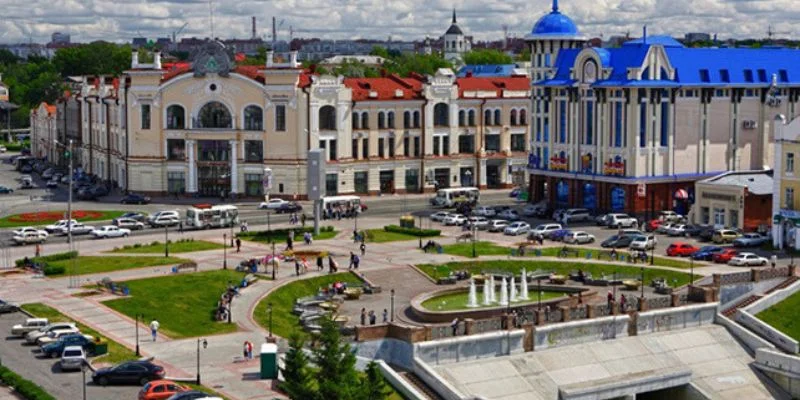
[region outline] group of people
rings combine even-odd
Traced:
[[[229,282],[227,290],[222,295],[220,300],[217,305],[217,308],[215,314],[217,321],[223,321],[228,319],[228,314],[230,311],[230,304],[233,298],[239,294],[239,287],[232,284],[232,282]]]
[[[338,205],[328,205],[323,211],[322,219],[333,219],[340,220],[343,218],[352,218],[356,217],[359,212],[360,214],[360,205],[353,205],[349,204],[345,205],[340,204]]]
[[[299,218],[297,213],[292,213],[290,216],[289,223],[292,225],[297,225],[295,224],[301,223],[304,228],[306,223],[307,218],[305,214],[303,213]]]
[[[621,293],[619,300],[619,310],[623,313],[627,311],[629,305],[628,304],[627,299],[624,293]],[[612,291],[608,291],[607,296],[607,305],[610,311],[612,309],[614,301],[615,301],[615,297]]]
[[[375,325],[377,322],[377,317],[376,313],[371,309],[368,313],[365,308],[362,308],[360,316],[360,321],[362,326],[366,326],[368,322],[370,326],[371,325]],[[383,309],[382,316],[382,323],[389,323],[389,314],[387,309]]]

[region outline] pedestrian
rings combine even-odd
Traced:
[[[360,316],[360,319],[361,325],[366,325],[367,314],[365,308],[362,308]]]
[[[160,326],[159,322],[155,319],[151,322],[150,326],[151,334],[152,334],[153,342],[155,342],[157,338],[157,333]]]
[[[359,269],[360,262],[360,258],[358,255],[354,255],[353,263],[354,265],[354,269],[357,270]]]
[[[776,266],[777,261],[777,257],[774,253],[771,257],[771,264],[772,268],[775,268]],[[38,257],[38,254],[37,255]]]
[[[183,220],[179,221],[179,233],[183,233],[184,228],[183,224]]]
[[[300,264],[298,259],[296,257],[295,259],[295,267],[296,275],[299,276],[300,276]]]
[[[612,303],[614,299],[614,297],[611,291],[608,291],[607,296],[607,305],[609,309],[609,313],[611,311]]]
[[[317,267],[320,272],[324,269],[323,259],[322,256],[318,256],[317,259]]]
[[[254,358],[253,355],[253,346],[252,342],[248,341],[247,340],[247,345],[248,359],[252,360]]]
[[[330,273],[334,273],[338,271],[338,265],[334,259],[329,254],[328,258],[329,264],[329,271]]]
[[[626,311],[626,298],[624,294],[625,293],[621,294],[620,303],[620,308],[623,313]]]
[[[307,218],[304,212],[302,215],[301,213],[301,221],[302,227],[305,227]]]
[[[375,312],[372,310],[370,310],[369,313],[369,317],[370,325],[375,325],[376,323],[376,317],[377,319]]]
[[[35,256],[36,258],[40,257],[41,252],[41,248],[40,244],[36,244],[35,247]],[[774,265],[773,266],[774,268]]]
[[[243,358],[245,359],[249,359],[248,346],[248,341],[244,341],[243,348]]]
[[[350,255],[350,260],[348,268],[348,270],[350,270],[354,267],[355,261],[355,255],[351,250]]]
[[[235,241],[236,247],[236,251],[237,253],[240,252],[241,244],[241,239],[237,236]]]
[[[457,317],[452,321],[451,326],[452,332],[452,336],[457,336],[458,332],[459,318]]]
[[[388,321],[388,310],[386,309],[384,309],[382,315],[382,321],[383,323],[387,323]]]
[[[292,232],[291,230],[287,236],[286,244],[287,242],[287,250],[293,250],[293,230]]]
[[[365,254],[366,248],[365,243],[363,240],[360,245],[360,247],[361,255],[364,256]]]

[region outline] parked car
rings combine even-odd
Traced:
[[[48,318],[27,318],[24,323],[14,325],[11,330],[11,336],[23,336],[30,332],[37,330],[49,324]]]
[[[130,193],[123,197],[120,201],[121,204],[148,204],[151,202],[151,198],[147,196],[142,195],[138,194]]]
[[[21,235],[21,234],[30,232],[31,233],[37,233],[46,237],[49,236],[48,232],[34,227],[23,227],[12,231],[13,235]]]
[[[551,232],[564,228],[560,224],[554,223],[549,223],[547,224],[541,224],[537,226],[531,230],[534,234],[539,235],[543,237],[548,237]]]
[[[671,244],[666,250],[666,255],[671,257],[682,256],[690,256],[694,253],[700,249],[692,244],[681,242],[677,242]]]
[[[276,209],[280,208],[281,205],[284,204],[288,203],[288,201],[278,198],[272,198],[265,202],[261,202],[258,207],[260,209]]]
[[[744,252],[738,254],[730,259],[727,264],[733,266],[764,266],[768,264],[768,260],[753,253],[748,252]]]
[[[596,240],[595,236],[588,233],[584,231],[575,231],[569,233],[564,236],[562,240],[564,243],[575,244],[583,244],[592,243]]]
[[[167,400],[223,400],[221,399],[215,398],[203,392],[195,390],[191,390],[189,391],[177,393],[168,398]]]
[[[70,220],[63,219],[65,220],[60,220],[53,224],[45,226],[45,230],[50,233],[57,232],[61,232],[63,228],[67,227],[69,223],[73,224],[77,224],[79,222],[78,221],[74,219]]]
[[[453,226],[458,226],[462,225],[467,222],[467,217],[461,214],[449,214],[444,220],[444,225]]]
[[[302,207],[299,203],[295,202],[288,202],[281,205],[276,209],[275,208],[275,213],[279,214],[286,213],[294,213],[302,211]]]
[[[32,232],[26,232],[19,235],[12,236],[12,240],[14,244],[21,245],[43,243],[47,240],[47,236],[40,233]]]
[[[631,217],[626,214],[618,214],[609,214],[608,218],[608,222],[607,226],[614,229],[623,228],[635,228],[638,226],[638,222],[636,218]]]
[[[174,210],[167,210],[163,211],[159,211],[151,215],[146,218],[146,222],[150,223],[151,222],[159,218],[164,217],[171,217],[180,218],[181,216],[179,212]]]
[[[656,233],[663,234],[668,234],[669,230],[676,224],[674,224],[670,222],[662,222],[655,230]]]
[[[63,337],[76,334],[80,334],[79,329],[75,328],[68,328],[66,329],[61,329],[52,331],[45,335],[38,338],[35,343],[36,345],[43,346],[47,344],[56,342]]]
[[[516,198],[520,193],[522,189],[520,188],[522,187],[516,186],[518,187],[514,187],[509,193],[509,197]]]
[[[762,235],[758,233],[746,233],[732,241],[734,247],[755,247],[760,246],[768,241],[770,239],[766,236]]]
[[[47,181],[45,185],[46,188],[57,188],[59,183],[58,180],[52,179],[51,179]]]
[[[686,225],[685,232],[685,237],[697,237],[699,238],[703,231],[707,230],[711,230],[713,235],[713,227],[708,226],[698,225],[690,224],[692,225]]]
[[[698,233],[697,237],[699,241],[702,241],[707,242],[712,241],[714,233],[716,232],[716,229],[712,226],[708,226],[704,228]]]
[[[684,217],[674,211],[669,210],[666,210],[659,212],[659,216],[658,219],[667,222],[679,223],[684,220]]]
[[[144,213],[138,212],[126,212],[126,213],[117,218],[121,218],[132,219],[138,221],[143,222],[146,220],[146,216]]]
[[[189,388],[178,384],[169,380],[156,380],[147,383],[142,387],[138,395],[138,400],[165,400],[178,393],[184,392],[189,390]]]
[[[429,218],[433,221],[439,222],[443,222],[446,217],[450,215],[450,213],[445,211],[439,211],[432,214],[431,214]]]
[[[556,241],[562,241],[564,237],[572,233],[572,231],[568,229],[563,229],[563,228],[551,232],[546,236],[549,240]]]
[[[601,247],[606,248],[625,248],[629,247],[635,236],[629,235],[613,235],[601,243]]]
[[[118,218],[113,220],[113,224],[118,227],[127,229],[132,230],[140,230],[145,228],[144,223],[130,218]]]
[[[64,348],[61,354],[61,359],[59,364],[62,371],[73,370],[80,370],[86,363],[86,353],[83,347],[79,345],[71,345]]]
[[[493,217],[497,214],[493,207],[487,206],[479,206],[472,212],[476,216],[489,217]]]
[[[645,251],[649,250],[654,249],[657,244],[657,239],[655,235],[650,234],[646,235],[635,235],[632,240],[629,247],[633,250],[638,250]]]
[[[552,219],[557,222],[561,222],[562,220],[563,215],[566,210],[564,209],[555,209],[552,215]]]
[[[487,230],[490,232],[501,232],[505,230],[505,229],[509,224],[509,222],[504,220],[494,219],[489,222]]]
[[[0,194],[9,194],[13,193],[14,190],[5,186],[0,186]]]
[[[649,232],[653,232],[657,230],[665,221],[664,221],[660,219],[652,219],[645,224],[645,231]]]
[[[20,309],[18,304],[5,301],[4,300],[0,300],[0,314],[5,313],[11,313],[16,312]]]
[[[742,235],[740,233],[734,230],[730,229],[721,229],[714,232],[712,237],[712,241],[718,244],[727,243],[731,243]]]
[[[92,381],[101,386],[106,386],[110,384],[138,384],[143,385],[150,381],[163,379],[165,375],[164,368],[149,361],[130,361],[111,367],[98,369],[92,375]]]
[[[489,225],[489,221],[486,217],[480,216],[474,216],[468,218],[467,225],[471,228],[469,229],[486,230]]]
[[[674,224],[667,232],[668,236],[674,237],[681,236],[685,236],[686,230],[686,225],[684,224]]]
[[[51,179],[53,175],[55,172],[54,168],[48,168],[41,174],[42,178],[47,179]]]
[[[177,226],[180,222],[180,217],[171,215],[162,215],[148,221],[151,227],[162,227]]]
[[[595,217],[595,224],[598,226],[607,226],[608,222],[609,214],[602,214]]]
[[[582,208],[573,208],[565,211],[562,215],[561,221],[564,221],[569,224],[570,223],[588,221],[591,219],[591,216],[588,209]]]
[[[520,219],[519,215],[515,210],[511,209],[506,209],[501,212],[496,216],[499,218],[504,219],[510,221],[516,221]]]
[[[723,250],[723,247],[713,246],[704,246],[690,256],[695,260],[702,261],[711,261],[713,258],[713,256]]]
[[[82,235],[91,233],[95,228],[94,226],[86,225],[82,223],[76,223],[71,225],[70,224],[70,228],[66,227],[62,228],[60,234],[64,235],[68,235],[70,230],[71,230],[72,235]]]
[[[29,332],[25,336],[26,343],[30,344],[34,344],[41,337],[45,336],[50,332],[58,330],[71,329],[77,329],[75,324],[71,322],[54,322],[37,330]]]
[[[125,228],[120,228],[116,226],[112,225],[108,225],[97,228],[91,231],[91,235],[97,239],[106,238],[125,237],[129,236],[131,231]]]
[[[726,263],[738,254],[737,250],[730,248],[725,248],[718,252],[717,252],[712,255],[712,261],[716,263]]]
[[[515,236],[523,234],[527,234],[530,229],[530,225],[526,222],[520,221],[515,221],[508,225],[504,230],[504,234],[507,235]]]
[[[535,204],[526,204],[521,211],[521,214],[526,217],[532,217],[536,216],[540,207],[543,207],[543,205]]]

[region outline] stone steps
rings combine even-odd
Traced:
[[[800,280],[797,276],[792,276],[788,278],[785,281],[766,292],[766,294],[769,294],[774,292],[778,290],[784,289],[790,286],[794,283]]]
[[[733,306],[727,309],[722,312],[723,315],[728,318],[732,318],[735,314],[738,309],[745,307],[749,305],[762,298],[764,296],[756,295],[751,295]]]
[[[399,375],[418,390],[421,393],[425,396],[425,400],[443,400],[443,398],[439,395],[419,378],[411,372],[403,371],[398,371]]]

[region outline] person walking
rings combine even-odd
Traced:
[[[354,267],[355,263],[355,255],[351,250],[350,255],[350,260],[348,268],[348,270],[350,270]]]
[[[243,357],[245,360],[249,359],[248,346],[249,341],[244,341],[243,348]]]
[[[287,236],[287,241],[286,239],[287,246],[287,250],[293,250],[293,235],[294,237],[293,231],[290,231]]]
[[[155,319],[150,323],[150,328],[152,336],[153,342],[155,342],[157,338],[157,333],[160,326],[159,322]]]
[[[35,256],[36,258],[40,257],[41,251],[41,245],[37,243],[35,246]],[[773,266],[774,268],[774,265]]]
[[[776,267],[777,260],[777,256],[774,254],[770,257],[772,269]]]
[[[612,303],[614,299],[614,297],[611,291],[608,291],[607,296],[607,305],[609,309],[609,312],[611,312]]]
[[[302,215],[301,213],[301,221],[302,227],[305,227],[307,218],[304,212]]]
[[[183,221],[181,221],[183,220],[179,221],[179,233],[181,233],[182,234],[184,230]]]
[[[459,318],[457,317],[452,321],[451,326],[452,332],[452,336],[457,336],[458,332]]]
[[[372,310],[370,310],[369,313],[369,317],[370,325],[375,325],[376,323],[376,317],[377,319],[375,312]]]
[[[382,322],[384,323],[388,323],[388,310],[386,309],[384,309],[382,315]]]
[[[361,255],[364,256],[365,254],[366,248],[365,243],[362,239],[360,246]]]
[[[296,275],[299,276],[300,276],[300,264],[297,258],[295,258],[295,267]]]
[[[241,239],[237,236],[236,240],[235,241],[236,247],[236,251],[237,253],[240,252],[241,244]]]
[[[353,263],[355,271],[359,269],[360,262],[360,258],[358,255],[354,255]]]
[[[622,295],[621,293],[620,304],[620,309],[623,314],[626,310],[626,297],[624,293]]]
[[[322,256],[318,256],[317,259],[317,267],[319,272],[323,271],[324,267],[324,262]]]
[[[361,325],[366,325],[367,318],[367,314],[365,308],[362,308],[360,316],[360,319]]]

